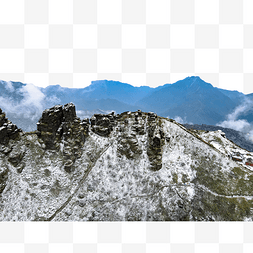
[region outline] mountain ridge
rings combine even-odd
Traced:
[[[37,125],[37,131],[27,133],[20,130],[10,122],[0,110],[0,208],[0,221],[7,221],[253,221],[253,154],[238,147],[228,140],[221,131],[210,132],[189,130],[174,120],[157,116],[155,113],[138,111],[121,113],[95,114],[89,119],[77,118],[74,104],[70,103],[63,105],[57,105],[44,111]]]
[[[253,99],[251,95],[245,95],[236,91],[229,91],[213,87],[210,83],[207,83],[197,76],[192,76],[176,82],[153,88],[147,86],[135,87],[129,84],[123,83],[116,81],[101,80],[93,81],[90,86],[83,88],[68,88],[57,85],[51,85],[44,88],[34,88],[41,95],[41,101],[37,102],[38,107],[36,111],[39,111],[35,120],[30,122],[35,128],[35,123],[43,109],[53,106],[55,104],[63,104],[71,102],[75,103],[78,111],[97,110],[97,109],[106,110],[113,110],[119,113],[126,111],[134,111],[138,109],[145,111],[153,111],[162,116],[174,118],[179,117],[184,118],[186,122],[200,124],[210,124],[214,125],[222,121],[226,120],[227,115],[231,113],[246,99]],[[24,99],[27,94],[27,85],[20,83],[15,83],[0,81],[0,91],[3,97],[0,96],[0,106],[5,110],[7,114],[13,122],[22,122],[22,118],[18,119],[18,111],[15,116],[9,110],[17,104],[24,103]],[[244,119],[253,122],[253,114],[250,110],[246,113],[240,115],[240,119]],[[13,102],[10,106],[6,106],[6,99]],[[27,128],[27,121],[21,127],[22,128]],[[32,91],[28,90],[28,94],[33,95]],[[23,115],[27,112],[23,110]],[[26,105],[26,110],[29,111]],[[27,129],[32,131],[32,128]]]

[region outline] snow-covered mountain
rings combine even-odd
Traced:
[[[82,120],[76,116],[75,106],[71,103],[64,106],[58,105],[44,111],[37,125],[37,132],[23,132],[5,118],[5,114],[0,110],[0,167],[1,171],[0,186],[0,220],[7,221],[137,221],[193,220],[191,221],[231,220],[252,221],[253,215],[253,154],[237,146],[226,138],[222,131],[209,131],[188,130],[182,125],[171,119],[160,117],[153,113],[148,113],[140,111],[117,114],[111,113],[106,115],[96,114],[89,119]]]

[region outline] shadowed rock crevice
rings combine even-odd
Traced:
[[[124,155],[128,159],[138,159],[143,152],[143,151],[138,140],[138,137],[145,134],[145,123],[146,115],[139,110],[136,112],[126,112],[119,115],[118,116],[118,146],[117,151],[118,151],[120,155]]]
[[[1,167],[0,170],[0,194],[2,193],[6,186],[6,181],[7,183],[9,169],[5,167]]]
[[[162,148],[164,144],[164,134],[161,127],[161,121],[157,116],[156,114],[152,113],[148,113],[148,144],[147,153],[150,161],[151,167],[151,169],[156,171],[161,169],[162,167]]]

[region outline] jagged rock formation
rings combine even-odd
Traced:
[[[253,220],[253,168],[251,164],[253,160],[253,154],[237,146],[228,140],[221,131],[212,132],[188,130],[183,126],[172,120],[160,117],[152,112],[148,113],[140,111],[117,114],[111,113],[106,115],[96,114],[90,119],[81,120],[76,116],[74,104],[70,103],[63,106],[57,105],[43,112],[42,116],[38,123],[37,131],[28,133],[14,130],[13,134],[1,134],[0,155],[0,220],[22,221],[26,220],[37,221],[132,221],[143,220],[147,221],[182,220]],[[11,125],[5,117],[1,117],[2,126]]]
[[[111,113],[107,115],[99,114],[95,114],[93,115],[95,116],[91,117],[91,124],[92,128],[91,128],[93,132],[101,136],[109,136],[112,130],[114,125],[115,125],[115,121],[116,117],[115,118],[114,112]]]
[[[161,128],[161,119],[158,120],[158,125],[156,119],[157,119],[157,115],[153,113],[148,113],[148,137],[149,143],[147,153],[148,154],[152,169],[154,170],[158,170],[162,168],[162,147],[164,143],[164,134]]]
[[[4,112],[0,109],[0,152],[5,155],[9,155],[8,161],[11,163],[15,166],[19,164],[19,163],[22,159],[23,154],[23,150],[18,150],[14,148],[6,146],[9,142],[10,140],[14,140],[18,137],[21,130],[17,128],[17,126],[11,123],[6,117]],[[6,183],[8,179],[8,176],[9,168],[0,166],[0,195],[6,187]]]
[[[11,123],[6,117],[5,113],[0,109],[0,143],[6,143],[10,140],[8,139],[15,139],[20,131],[20,129],[18,129],[16,125]]]
[[[64,106],[58,105],[44,111],[41,118],[37,124],[38,134],[44,142],[47,148],[52,149],[59,147],[58,143],[64,136],[67,139],[74,136],[77,137],[78,143],[82,145],[87,134],[87,127],[83,128],[79,127],[87,124],[86,120],[81,123],[80,119],[76,117],[75,106],[71,103]]]
[[[77,117],[74,104],[70,103],[63,106],[59,105],[55,106],[52,108],[44,111],[41,118],[37,124],[37,133],[38,137],[42,140],[44,144],[46,149],[52,149],[61,150],[64,156],[64,167],[66,171],[70,172],[76,159],[81,157],[80,148],[84,145],[85,139],[88,134],[88,126],[90,120],[86,119],[82,121]]]

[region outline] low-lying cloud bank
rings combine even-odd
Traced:
[[[245,137],[253,142],[253,126],[247,120],[243,119],[238,119],[240,115],[252,109],[253,107],[253,101],[249,99],[245,99],[244,103],[235,108],[235,109],[232,113],[227,116],[227,120],[226,120],[216,125],[219,126],[226,128],[230,128],[243,133]]]
[[[22,99],[18,101],[19,100],[15,101],[10,97],[6,96],[0,96],[0,108],[8,113],[20,115],[21,114],[26,118],[30,118],[32,119],[37,116],[40,115],[45,108],[48,104],[56,104],[60,102],[60,100],[56,97],[55,96],[47,97],[42,93],[40,89],[32,84],[27,84],[16,90],[12,86],[11,82],[7,82],[6,87],[9,91],[14,92],[22,97]]]
[[[11,96],[7,96],[6,94],[0,95],[0,107],[15,124],[15,120],[19,122],[19,125],[23,120],[24,124],[17,126],[21,128],[23,127],[27,128],[28,123],[32,125],[28,130],[36,130],[36,124],[37,120],[41,117],[42,111],[48,107],[52,106],[56,104],[60,103],[60,99],[55,96],[46,97],[40,89],[32,84],[25,84],[25,85],[15,89],[11,82],[2,82],[5,88],[8,92],[12,94]],[[22,130],[26,130],[28,129],[24,129]]]
[[[185,116],[184,118],[183,118],[179,116],[176,116],[172,118],[177,122],[181,124],[194,124],[192,122],[188,122]],[[170,118],[168,115],[167,118]]]

